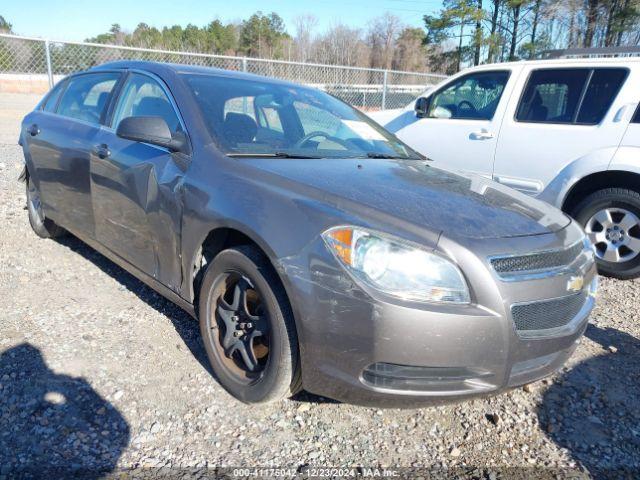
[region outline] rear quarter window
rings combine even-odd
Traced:
[[[46,97],[42,106],[42,110],[48,112],[54,112],[61,94],[63,92],[66,82],[63,81],[58,83]]]

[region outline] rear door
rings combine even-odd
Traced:
[[[61,225],[75,232],[93,237],[94,227],[90,195],[89,172],[90,155],[111,94],[120,76],[119,72],[102,72],[77,75],[69,79],[47,99],[41,112],[28,117],[25,125],[26,131],[23,135],[32,161],[35,168],[45,214]]]
[[[493,174],[496,181],[532,195],[539,193],[566,167],[574,161],[590,155],[591,160],[602,165],[608,165],[622,138],[629,116],[624,114],[628,103],[635,100],[619,93],[629,74],[628,68],[618,67],[595,68],[587,67],[555,68],[528,66],[517,89],[523,93],[511,102],[506,112],[497,147]]]
[[[475,71],[458,77],[430,95],[428,112],[424,118],[418,118],[393,133],[412,147],[434,161],[434,165],[449,169],[469,171],[490,177],[492,172],[494,154],[502,118],[518,72],[521,67],[514,66],[489,70]]]
[[[91,160],[91,186],[93,210],[96,224],[96,236],[99,242],[142,271],[176,291],[181,283],[180,250],[180,237],[182,210],[181,193],[182,181],[188,160],[183,154],[171,153],[165,148],[118,137],[115,132],[120,121],[125,118],[135,116],[158,116],[164,118],[172,132],[187,132],[168,90],[159,78],[141,72],[128,74],[114,106],[108,128],[104,127],[94,139],[96,151]]]

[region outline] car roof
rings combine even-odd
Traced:
[[[640,64],[640,57],[608,57],[606,58],[568,58],[544,59],[517,61],[499,63],[485,64],[474,67],[470,67],[466,70],[474,69],[489,68],[493,69],[516,66],[533,66],[566,67],[586,65],[595,65],[599,66],[614,65],[625,65],[630,66],[630,64],[636,65]]]
[[[289,86],[300,86],[300,84],[255,74],[238,71],[202,66],[149,61],[125,60],[120,61],[108,62],[91,68],[89,71],[112,70],[138,70],[147,71],[163,78],[167,74],[188,74],[214,76],[242,79]]]

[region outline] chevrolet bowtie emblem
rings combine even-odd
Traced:
[[[571,276],[567,283],[567,290],[571,292],[576,292],[581,291],[584,285],[584,277],[582,276]]]

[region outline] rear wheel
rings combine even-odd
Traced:
[[[46,218],[43,211],[39,192],[33,181],[27,177],[26,180],[26,191],[28,215],[30,224],[34,232],[41,238],[53,238],[61,236],[65,234],[65,230],[57,225],[51,220]]]
[[[300,378],[297,337],[292,313],[285,292],[267,259],[258,249],[250,246],[242,246],[226,250],[216,256],[204,275],[199,298],[199,318],[202,337],[214,374],[225,389],[241,401],[249,403],[263,403],[277,401],[292,395],[300,390]]]
[[[594,247],[599,273],[619,279],[628,279],[640,276],[640,193],[631,190],[618,188],[611,188],[598,191],[590,195],[577,205],[572,214],[583,226]]]

